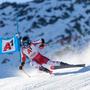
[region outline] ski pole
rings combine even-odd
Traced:
[[[26,76],[30,78],[31,77],[26,71],[22,69],[22,70]]]

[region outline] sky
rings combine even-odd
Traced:
[[[34,1],[32,0],[0,0],[0,3],[8,1],[11,2],[16,2],[21,3],[29,1]]]

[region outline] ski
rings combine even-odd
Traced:
[[[59,69],[68,68],[81,67],[85,67],[85,64],[77,64],[75,65],[63,63],[64,64],[62,64],[59,66],[54,66],[54,69]]]

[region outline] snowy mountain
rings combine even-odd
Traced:
[[[23,4],[10,3],[6,2],[7,3],[2,3],[0,6],[0,36],[4,37],[5,38],[13,36],[16,32],[17,34],[17,18],[18,20],[19,31],[22,37],[24,35],[29,35],[30,38],[35,40],[37,37],[37,39],[41,38],[45,38],[47,43],[48,44],[52,43],[53,44],[59,44],[59,46],[61,46],[65,44],[70,44],[75,41],[77,41],[83,38],[87,39],[85,38],[90,35],[89,26],[89,18],[90,20],[89,13],[90,13],[89,6],[89,2],[83,2],[72,0],[68,1],[70,0],[62,1],[64,0],[36,0],[34,1]]]
[[[89,6],[90,8],[89,4],[90,2],[86,1],[70,0],[71,1],[65,0],[67,1],[59,0],[33,0],[35,1],[20,4],[14,3],[8,3],[10,2],[2,3],[0,6],[0,36],[4,38],[8,38],[14,36],[17,32],[17,27],[20,34],[22,36],[28,35],[29,36],[31,40],[36,40],[42,38],[44,38],[46,42],[47,46],[42,52],[43,53],[48,55],[48,51],[53,52],[51,53],[58,51],[62,51],[63,45],[66,51],[69,47],[76,48],[74,49],[79,49],[83,47],[88,44],[89,40],[90,31],[89,29],[90,25],[89,18],[90,20],[89,13],[90,13]]]
[[[12,3],[7,2],[0,4],[0,37],[7,38],[13,37],[17,32],[17,28],[22,38],[23,36],[29,35],[27,36],[29,36],[31,40],[35,40],[43,38],[45,39],[47,45],[45,49],[41,50],[40,52],[45,55],[52,59],[56,59],[65,61],[71,63],[85,63],[88,65],[90,64],[89,59],[90,61],[89,52],[89,47],[87,47],[89,43],[90,39],[90,29],[89,31],[90,25],[90,1],[88,0],[34,0],[34,1],[23,3],[22,4]],[[89,72],[90,67],[88,66],[85,68],[79,70],[78,69],[68,70],[58,70],[63,73],[57,73],[56,77],[46,75],[48,74],[42,73],[41,72],[41,76],[38,72],[34,72],[31,70],[30,72],[27,70],[32,76],[31,80],[21,79],[23,78],[18,76],[18,66],[20,63],[20,59],[19,52],[13,52],[15,53],[5,54],[1,54],[0,57],[0,79],[1,77],[0,84],[0,90],[52,90],[89,90],[88,88],[90,87]],[[13,84],[9,85],[8,82],[13,83],[13,79],[15,82],[13,86]],[[79,52],[80,51],[78,55],[75,51],[75,50]],[[62,78],[61,81],[58,81],[59,78]],[[64,74],[63,71],[67,71]],[[78,70],[79,71],[72,71],[74,70]],[[66,75],[64,76],[59,76],[61,75]],[[20,81],[22,83],[17,83]],[[43,79],[43,75],[45,75],[44,77]],[[63,86],[66,85],[67,87]],[[40,77],[42,78],[38,78],[38,77]],[[56,86],[53,85],[55,84]]]

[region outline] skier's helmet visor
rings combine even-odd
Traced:
[[[24,46],[28,46],[29,44],[29,42],[25,41],[21,44]]]
[[[29,44],[29,38],[28,37],[24,37],[22,40],[22,46],[28,46]]]

